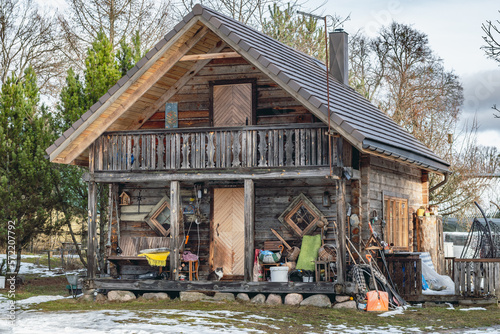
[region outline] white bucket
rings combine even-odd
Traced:
[[[302,277],[303,281],[304,282],[313,282],[313,277],[311,276],[304,276]]]
[[[271,277],[271,282],[288,282],[288,269],[290,269],[286,266],[278,266],[274,267],[270,267]]]
[[[5,289],[6,276],[0,276],[0,289]]]

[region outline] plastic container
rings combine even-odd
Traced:
[[[274,267],[270,267],[271,277],[271,282],[288,282],[288,269],[290,269],[286,266],[278,266]]]
[[[5,289],[6,277],[7,276],[0,276],[0,289]]]
[[[311,276],[304,276],[302,277],[303,281],[304,282],[313,282],[313,277]]]

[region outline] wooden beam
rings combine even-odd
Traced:
[[[235,52],[224,52],[220,53],[214,53],[196,54],[183,56],[180,60],[181,61],[189,61],[208,60],[216,59],[231,58],[238,58],[242,56],[239,53]]]
[[[115,182],[124,183],[140,182],[185,181],[222,180],[230,180],[249,179],[260,180],[283,179],[326,178],[331,174],[328,166],[308,169],[269,169],[265,168],[245,169],[241,169],[214,171],[188,170],[184,171],[140,172],[135,173],[131,172],[97,172],[93,174],[94,181],[101,183],[111,183]],[[83,180],[87,182],[90,178],[90,174],[84,174]],[[334,178],[338,179],[341,174],[335,173]]]
[[[249,282],[252,281],[253,273],[254,251],[255,209],[255,192],[254,181],[251,179],[245,179],[244,184],[244,220],[245,242],[245,262],[244,266],[245,268],[244,275],[245,281]]]
[[[95,252],[95,248],[97,244],[96,230],[96,226],[97,212],[96,205],[97,197],[96,184],[94,181],[90,181],[88,185],[88,234],[87,257],[87,277],[91,279],[95,278],[96,271]]]
[[[67,149],[69,145],[79,137],[87,128],[91,124],[110,106],[140,78],[151,66],[153,64],[170,48],[188,31],[200,21],[195,19],[191,21],[187,24],[172,38],[140,69],[122,86],[93,114],[74,132],[53,152],[50,155],[50,161],[58,163],[67,163],[59,155]]]
[[[210,59],[198,62],[189,69],[184,76],[177,80],[175,84],[166,91],[163,95],[159,97],[157,101],[142,112],[143,117],[142,122],[136,121],[127,129],[132,130],[138,129],[141,126],[155,114],[158,110],[160,108],[195,76],[204,66],[210,62]],[[220,43],[220,44],[211,49],[210,52],[217,52],[221,50],[226,47],[226,43]]]
[[[130,95],[128,99],[122,104],[111,114],[107,118],[98,128],[88,135],[75,147],[71,150],[65,158],[65,163],[71,163],[76,158],[110,126],[115,121],[135,103],[147,90],[170,70],[178,61],[184,55],[202,39],[208,34],[210,30],[206,26],[201,29],[190,39],[185,43],[164,63]]]
[[[345,193],[345,180],[346,179],[342,178],[337,181],[337,197],[336,201],[337,205],[337,219],[338,235],[337,242],[338,240],[337,249],[337,283],[342,284],[345,282],[346,266],[345,258],[346,254],[346,216]]]
[[[171,276],[171,280],[177,281],[179,277],[179,252],[182,242],[180,238],[180,230],[182,222],[182,205],[181,200],[180,181],[172,181],[170,184],[170,190],[171,194],[170,199],[171,219],[170,236],[170,244],[171,252],[170,256]]]

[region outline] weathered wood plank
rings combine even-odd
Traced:
[[[177,281],[179,278],[179,274],[178,270],[179,264],[179,253],[182,242],[180,233],[181,229],[182,219],[182,207],[180,187],[180,182],[176,181],[172,181],[170,184],[170,207],[171,211],[170,240],[170,245],[171,251],[170,258],[171,280]]]
[[[255,212],[255,192],[254,183],[252,179],[246,179],[244,182],[244,224],[245,242],[244,277],[246,282],[252,281],[253,273],[254,252]]]

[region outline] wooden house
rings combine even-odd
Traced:
[[[231,292],[251,288],[255,249],[263,248],[266,241],[278,241],[271,229],[277,230],[290,244],[300,246],[301,235],[324,232],[324,239],[337,245],[337,275],[335,283],[344,284],[347,234],[357,247],[371,235],[367,224],[372,219],[375,230],[397,249],[412,251],[414,238],[412,212],[428,202],[428,174],[432,172],[446,175],[449,165],[400,127],[347,84],[347,35],[343,32],[330,33],[331,54],[329,80],[325,64],[291,48],[245,25],[198,4],[192,11],[47,150],[52,162],[88,166],[89,202],[88,276],[95,279],[95,257],[96,183],[110,184],[111,243],[109,260],[113,265],[112,275],[121,280],[95,280],[97,287],[143,290],[192,289],[192,282],[180,282],[181,251],[188,249],[199,256],[199,278],[202,283],[213,268],[223,267],[225,284]],[[143,283],[136,277],[151,270],[145,259],[137,256],[141,249],[167,247],[171,250],[169,280]],[[334,282],[311,283],[311,291],[331,289]],[[120,205],[119,193],[130,195],[129,205]],[[261,282],[256,291],[271,291],[271,283]],[[284,283],[284,289],[309,289],[306,283],[292,287]],[[318,227],[318,221],[327,221],[329,229]]]

